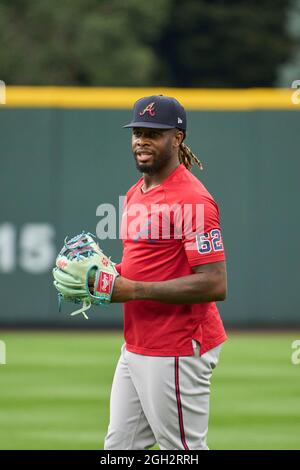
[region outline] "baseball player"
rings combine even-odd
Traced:
[[[105,450],[124,449],[146,449],[158,443],[161,449],[173,449],[196,450],[207,449],[207,437],[209,413],[210,378],[218,362],[221,346],[227,337],[215,302],[225,300],[227,290],[227,280],[225,258],[217,204],[204,186],[190,171],[194,162],[202,169],[202,164],[183,142],[186,135],[186,112],[176,99],[160,95],[141,98],[135,103],[132,122],[124,127],[132,128],[132,149],[137,168],[143,175],[127,192],[122,221],[123,255],[121,263],[116,266],[119,275],[115,279],[111,301],[124,303],[124,332],[125,340],[113,380],[110,404],[110,421],[105,443]]]

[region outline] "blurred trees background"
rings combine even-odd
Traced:
[[[291,35],[287,27],[287,17],[296,0],[156,0],[149,1],[141,0],[0,0],[0,78],[8,84],[43,85],[118,86],[236,87],[271,86],[275,84],[279,68],[294,56],[299,39]]]

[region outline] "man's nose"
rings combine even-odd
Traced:
[[[149,140],[149,136],[148,138],[147,134],[140,134],[137,139],[138,146],[139,145],[146,145],[150,143]]]

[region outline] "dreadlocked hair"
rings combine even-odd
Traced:
[[[179,150],[179,159],[180,163],[183,163],[186,168],[190,171],[194,163],[201,169],[199,170],[203,170],[203,166],[199,159],[197,157],[191,150],[187,145],[182,142],[180,145]]]

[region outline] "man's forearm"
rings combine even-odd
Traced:
[[[167,281],[153,282],[142,282],[129,280],[121,276],[116,279],[112,298],[112,302],[126,302],[130,300],[153,300],[170,304],[189,304],[210,302],[211,301],[224,300],[225,297],[224,284],[221,277],[219,281],[213,276],[208,276],[203,273],[197,273]]]

